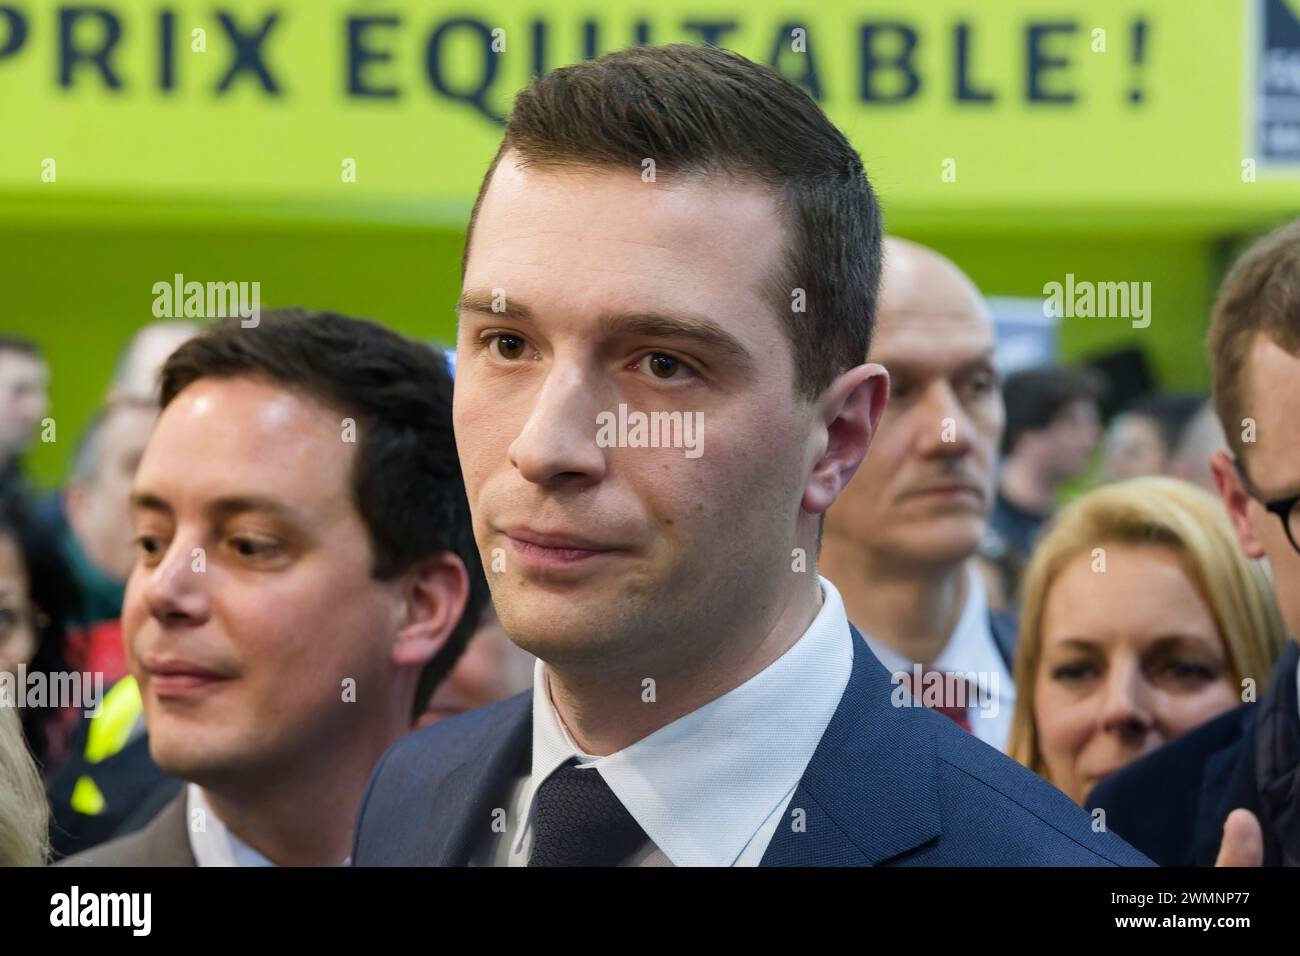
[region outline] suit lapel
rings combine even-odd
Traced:
[[[762,866],[827,865],[873,865],[894,858],[938,837],[941,832],[935,740],[925,721],[913,720],[911,710],[892,706],[893,683],[852,624],[853,669],[843,697],[795,791],[785,815],[763,857]]]
[[[171,867],[197,867],[190,840],[186,788],[182,784],[179,794],[160,811],[148,827],[142,831],[138,851],[149,865]]]
[[[430,795],[431,821],[434,826],[430,841],[430,866],[465,866],[479,841],[488,834],[494,808],[500,806],[506,792],[517,775],[526,770],[531,755],[532,695],[530,691],[516,697],[495,730],[487,736],[487,744],[481,753],[443,776]]]

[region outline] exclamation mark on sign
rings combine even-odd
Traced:
[[[1131,104],[1142,102],[1144,94],[1140,78],[1145,61],[1145,57],[1147,25],[1144,20],[1139,19],[1133,23],[1133,38],[1132,53],[1135,72],[1138,76],[1135,80],[1129,96]]]

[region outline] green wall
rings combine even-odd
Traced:
[[[5,299],[0,327],[37,339],[46,350],[52,367],[51,414],[56,423],[56,442],[36,445],[26,459],[35,482],[49,488],[61,481],[80,432],[102,400],[121,348],[132,331],[153,320],[153,284],[180,273],[190,280],[261,281],[261,306],[302,305],[376,319],[414,337],[451,343],[454,338],[454,304],[459,286],[460,233],[422,229],[313,225],[309,228],[265,227],[254,230],[150,226],[121,231],[99,225],[74,229],[28,226],[0,229],[0,266]]]

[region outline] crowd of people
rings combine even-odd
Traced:
[[[0,667],[11,695],[26,696],[34,675],[87,674],[80,700],[7,701],[0,709],[0,863],[38,865],[561,865],[952,864],[1297,865],[1300,847],[1300,419],[1300,221],[1255,243],[1226,276],[1208,323],[1213,395],[1145,394],[1104,422],[1105,376],[1085,366],[999,372],[986,297],[958,265],[930,248],[881,234],[880,213],[856,152],[803,93],[771,71],[714,47],[641,47],[540,76],[520,95],[469,222],[455,359],[367,320],[299,309],[264,310],[258,323],[155,321],[131,335],[59,490],[38,493],[22,465],[48,414],[49,369],[36,343],[0,336]],[[595,440],[598,415],[618,405],[701,414],[709,437],[698,459],[671,447],[608,447]],[[662,188],[638,177],[641,156],[656,156]],[[788,288],[807,293],[808,311],[791,310]]]

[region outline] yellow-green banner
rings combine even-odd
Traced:
[[[0,195],[27,209],[142,202],[163,208],[218,203],[319,210],[321,215],[406,215],[438,208],[460,218],[496,145],[513,96],[534,73],[635,43],[714,42],[776,67],[814,96],[857,144],[889,208],[936,217],[1117,217],[1164,229],[1270,214],[1300,201],[1300,5],[1296,0],[871,0],[798,3],[769,0],[662,0],[640,3],[378,0],[104,0],[82,3],[0,2]]]

